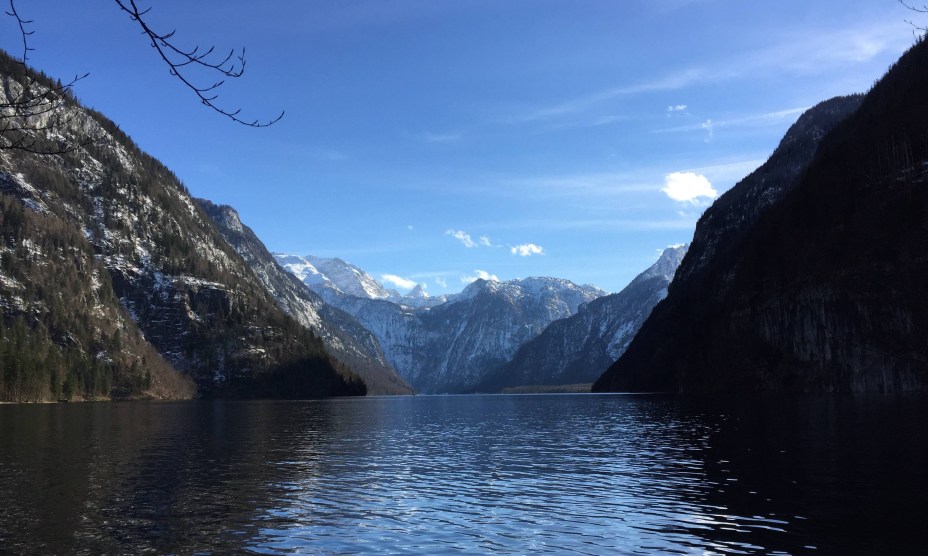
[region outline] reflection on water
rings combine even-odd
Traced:
[[[928,402],[918,397],[805,398],[798,401],[754,401],[747,407],[706,408],[658,397],[573,395],[383,398],[298,402],[115,403],[0,407],[0,546],[15,552],[311,552],[556,552],[649,554],[654,553],[917,553],[924,547],[919,537],[928,516],[923,504],[928,490]]]

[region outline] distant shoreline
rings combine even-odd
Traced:
[[[532,385],[509,387],[503,389],[500,393],[507,394],[524,394],[547,393],[587,393],[591,392],[592,383],[584,383],[580,384],[556,385]]]

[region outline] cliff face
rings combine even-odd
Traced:
[[[920,281],[928,270],[928,111],[928,45],[922,40],[900,59],[848,117],[824,133],[807,166],[760,211],[756,199],[745,208],[721,199],[701,218],[692,246],[664,302],[660,303],[621,359],[598,380],[596,390],[676,390],[686,392],[802,391],[903,391],[928,389],[928,291]],[[770,172],[771,161],[735,188],[730,198],[750,199],[759,173]],[[737,221],[746,214],[745,223],[734,228],[725,224]]]
[[[292,274],[282,269],[273,256],[249,227],[242,223],[238,213],[232,207],[215,204],[203,199],[196,199],[197,203],[216,224],[225,239],[246,262],[282,310],[321,338],[330,354],[347,365],[363,379],[370,395],[412,394],[413,390],[397,373],[387,361],[376,338],[353,317],[323,301],[319,295],[310,289]]]
[[[363,385],[352,372],[330,360],[318,338],[280,311],[253,272],[220,235],[212,221],[193,202],[188,192],[168,169],[142,151],[110,120],[68,98],[62,98],[53,111],[59,119],[49,123],[50,113],[38,114],[23,133],[33,136],[31,145],[57,147],[62,154],[40,155],[9,147],[10,133],[0,138],[0,191],[34,219],[54,223],[54,228],[76,240],[64,244],[25,237],[19,240],[20,249],[11,251],[7,263],[22,266],[28,245],[40,245],[48,274],[76,273],[75,281],[93,284],[94,296],[113,300],[133,326],[122,328],[131,334],[140,333],[172,367],[193,378],[202,394],[228,396],[311,396],[363,392]],[[77,320],[45,319],[40,311],[19,309],[13,300],[3,315],[6,321],[22,316],[30,333],[51,338],[56,350],[66,350]],[[1,102],[17,98],[25,85],[41,89],[51,84],[46,78],[28,74],[8,56],[0,56]],[[112,341],[107,327],[87,332],[97,343],[79,342],[78,352],[93,361],[121,360],[121,342]],[[46,289],[34,292],[34,307],[62,304],[68,307],[83,307],[80,287],[65,291]],[[94,265],[72,264],[70,257],[83,257],[92,252]],[[22,123],[15,117],[6,117],[14,126]],[[77,246],[71,254],[61,248]]]

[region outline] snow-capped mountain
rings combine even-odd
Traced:
[[[654,307],[666,296],[668,288],[688,246],[674,246],[664,250],[657,262],[640,274],[621,292],[604,296],[583,305],[577,313],[569,317],[552,322],[541,334],[520,347],[512,360],[487,376],[476,389],[482,391],[496,391],[508,387],[591,383],[623,353]]]
[[[241,222],[238,212],[233,208],[226,205],[217,205],[205,199],[196,199],[197,203],[216,224],[225,239],[254,271],[258,278],[276,301],[279,307],[306,327],[312,330],[322,339],[330,353],[353,369],[367,384],[369,394],[377,395],[390,394],[412,394],[412,390],[388,363],[376,338],[355,319],[343,311],[327,303],[296,276],[284,270],[250,228]],[[302,267],[304,279],[312,280],[322,276],[312,267]]]
[[[553,321],[575,314],[580,306],[607,293],[593,286],[578,286],[566,280],[551,278],[529,278],[504,282],[477,280],[458,294],[432,305],[415,304],[414,299],[426,299],[433,302],[443,298],[424,298],[422,289],[400,298],[349,295],[325,273],[332,285],[320,281],[304,266],[308,263],[319,270],[310,258],[278,255],[277,259],[288,270],[314,279],[319,292],[326,300],[354,316],[378,338],[389,362],[416,390],[427,393],[462,392],[473,388],[492,370],[509,360],[521,345],[538,334]]]
[[[449,296],[430,296],[420,283],[405,295],[392,289],[388,289],[362,269],[339,258],[323,258],[310,255],[302,256],[274,253],[275,258],[279,264],[293,274],[311,289],[320,295],[327,302],[337,304],[333,301],[347,295],[371,300],[380,299],[415,308],[429,307],[446,302]]]

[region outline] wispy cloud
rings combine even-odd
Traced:
[[[435,284],[442,288],[447,288],[448,286],[447,282],[444,278],[439,276],[440,277],[435,277],[434,280]]]
[[[665,176],[665,187],[661,189],[668,197],[675,201],[682,202],[687,202],[695,204],[704,198],[713,199],[717,197],[718,193],[712,186],[708,179],[703,175],[690,172],[675,172]]]
[[[892,52],[894,56],[911,45],[911,35],[905,32],[905,25],[900,18],[878,22],[869,22],[853,28],[820,28],[788,29],[774,42],[774,46],[741,57],[738,64],[744,67],[754,65],[760,69],[773,68],[794,73],[809,74],[821,73],[838,68],[867,62],[886,52]]]
[[[460,280],[462,283],[467,284],[471,283],[479,279],[490,281],[494,281],[499,282],[499,278],[497,276],[486,271],[477,269],[472,276],[461,276]]]
[[[705,166],[686,169],[682,171],[695,173],[706,176],[713,184],[733,184],[747,176],[765,162],[766,158],[757,158],[742,161],[728,162]]]
[[[485,235],[484,235],[479,238],[479,244],[486,247],[492,247],[493,245],[489,237]]]
[[[651,80],[625,86],[621,86],[576,97],[550,106],[540,108],[512,119],[510,123],[530,123],[554,118],[583,111],[602,103],[622,96],[652,92],[665,91],[680,89],[703,79],[705,75],[705,70],[695,67],[686,69]]]
[[[528,257],[534,255],[544,255],[545,253],[542,247],[533,243],[527,243],[514,246],[509,249],[513,255],[517,255],[523,257]]]
[[[882,54],[891,52],[895,55],[905,50],[911,43],[911,35],[901,31],[901,20],[867,25],[852,29],[834,29],[810,27],[785,31],[771,46],[712,61],[705,64],[679,68],[666,74],[652,79],[583,94],[511,117],[504,123],[523,124],[563,118],[588,111],[595,107],[624,96],[679,90],[695,85],[721,82],[733,79],[749,79],[753,76],[772,72],[792,74],[810,74],[823,73],[870,61]],[[686,110],[686,104],[668,106],[668,113]]]
[[[485,227],[500,230],[523,230],[536,231],[540,230],[555,231],[600,231],[604,232],[625,231],[659,231],[692,230],[695,225],[698,215],[691,217],[678,214],[679,218],[624,218],[620,217],[606,218],[578,218],[506,220],[494,223],[485,223]]]
[[[454,238],[460,241],[465,247],[470,248],[474,248],[479,245],[473,240],[469,234],[461,230],[456,230],[450,229],[445,232],[445,234]]]
[[[463,134],[458,132],[452,133],[435,133],[427,132],[422,135],[422,138],[425,142],[434,144],[439,143],[446,143],[457,142],[462,138]]]
[[[523,197],[528,192],[533,198],[553,198],[566,197],[575,198],[583,196],[590,197],[598,197],[646,191],[653,191],[654,187],[641,172],[628,173],[618,172],[591,172],[586,173],[516,177],[499,179],[499,184],[503,187],[494,187],[490,192],[498,195]]]
[[[714,129],[734,127],[759,127],[780,124],[785,120],[793,121],[810,107],[797,107],[758,114],[752,114],[719,120],[707,119],[702,122],[655,130],[654,133],[665,133],[695,131],[705,130],[711,135]]]
[[[708,142],[713,138],[714,134],[714,125],[712,119],[708,119],[701,124],[700,123],[700,128],[706,131],[707,133],[705,140]]]
[[[416,281],[407,279],[397,275],[391,274],[381,274],[382,281],[399,288],[408,290],[414,288],[418,284]]]

